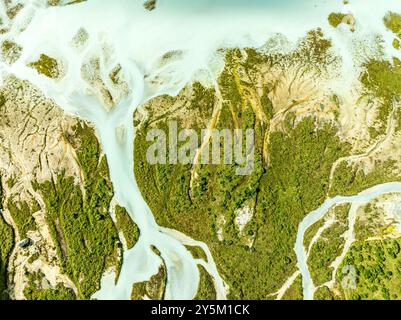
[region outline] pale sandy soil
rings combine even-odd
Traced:
[[[14,228],[17,243],[22,240],[18,232],[7,207],[7,201],[11,198],[13,202],[24,201],[31,205],[36,201],[41,209],[33,214],[37,228],[36,232],[31,230],[28,235],[34,244],[24,250],[16,245],[10,257],[9,270],[12,291],[11,296],[17,299],[24,299],[23,291],[27,282],[25,270],[43,272],[49,284],[54,287],[59,283],[63,283],[68,287],[76,289],[72,282],[60,271],[58,259],[55,247],[45,220],[45,205],[43,199],[32,187],[32,181],[41,182],[51,179],[63,170],[67,176],[74,176],[82,188],[83,175],[78,165],[75,151],[65,138],[65,135],[72,134],[72,127],[78,123],[74,118],[66,116],[51,102],[43,98],[41,94],[29,84],[9,76],[1,90],[6,102],[0,109],[1,118],[0,123],[0,172],[3,182],[5,197],[5,207],[3,213],[7,222]],[[40,258],[31,264],[27,262],[34,253],[40,253]],[[6,183],[11,177],[15,182],[11,188]]]

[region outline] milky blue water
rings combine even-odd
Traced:
[[[207,13],[219,11],[225,11],[229,13],[231,11],[237,11],[239,10],[243,12],[258,10],[265,10],[269,11],[276,10],[306,10],[317,6],[326,5],[327,0],[320,1],[316,0],[191,0],[158,0],[158,7],[162,9],[166,8],[183,12],[188,12]]]

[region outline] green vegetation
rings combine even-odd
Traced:
[[[327,286],[323,286],[316,289],[314,296],[314,300],[333,300],[336,298]]]
[[[6,182],[9,189],[10,187],[10,189],[16,184],[17,180],[15,176],[10,176],[8,180]]]
[[[58,6],[60,4],[61,0],[48,0],[47,2],[49,6]]]
[[[1,43],[1,53],[3,57],[6,61],[10,63],[14,63],[19,57],[21,53],[22,49],[22,48],[13,41],[5,40]]]
[[[393,45],[397,50],[400,49],[401,28],[401,15],[397,13],[393,12],[389,12],[383,19],[385,27],[390,30],[396,35],[396,37],[393,41]]]
[[[70,5],[79,4],[79,3],[87,1],[88,0],[73,0],[69,1],[66,5]]]
[[[274,114],[273,105],[268,95],[269,93],[269,92],[268,88],[264,88],[264,90],[260,100],[261,105],[264,112],[269,120],[271,120],[272,119]]]
[[[366,174],[362,168],[358,166],[353,166],[349,165],[344,161],[339,164],[336,169],[333,177],[332,186],[330,193],[331,196],[338,195],[354,195],[366,189],[378,184],[400,180],[399,174],[394,173],[394,166],[396,162],[395,160],[385,160],[387,161],[377,163],[374,170]]]
[[[287,290],[284,295],[283,294],[282,300],[302,300],[303,298],[302,278],[302,276],[300,275],[296,277],[296,278],[289,288]]]
[[[399,39],[394,39],[393,42],[393,47],[398,50],[400,50],[401,48],[401,44]]]
[[[177,229],[197,240],[207,243],[217,264],[219,270],[230,287],[229,299],[266,299],[272,292],[276,292],[296,269],[296,258],[293,248],[299,223],[305,215],[322,204],[328,191],[328,180],[332,163],[340,157],[348,154],[349,146],[338,139],[336,126],[325,123],[316,128],[315,116],[308,116],[299,121],[295,121],[295,114],[289,113],[285,118],[283,131],[270,132],[269,142],[265,144],[267,125],[255,116],[254,109],[260,104],[267,120],[273,117],[273,108],[268,99],[268,89],[264,89],[263,98],[253,92],[253,82],[241,79],[237,74],[246,74],[251,77],[253,71],[274,63],[276,59],[286,59],[282,56],[266,56],[248,48],[245,55],[238,50],[227,51],[226,66],[218,81],[223,100],[221,112],[216,122],[216,129],[254,128],[255,132],[254,170],[248,176],[240,176],[235,173],[240,164],[225,165],[197,164],[196,169],[196,179],[191,176],[192,165],[149,165],[146,160],[146,151],[152,142],[146,142],[146,130],[156,126],[153,114],[138,130],[135,141],[135,175],[142,193],[160,225]],[[310,33],[296,53],[291,54],[291,58],[323,63],[331,45],[329,41],[323,39],[320,30]],[[194,96],[189,99],[180,95],[176,98],[160,97],[150,109],[154,109],[160,104],[165,109],[181,99],[187,99],[185,107],[189,110],[204,103],[200,97]],[[235,222],[236,211],[245,207],[253,209],[254,215],[241,234]],[[172,112],[162,118],[157,118],[157,128],[165,129],[169,120],[176,119],[181,130],[188,119],[188,114],[183,119],[179,113]],[[268,143],[268,167],[263,156],[264,147]],[[194,116],[190,119],[195,125],[206,122]],[[224,240],[219,240],[219,233]]]
[[[195,259],[201,259],[205,261],[207,261],[207,257],[202,248],[197,246],[186,246],[187,250],[190,251],[190,252],[194,258]]]
[[[384,238],[394,226],[392,221],[386,221],[385,217],[385,213],[383,209],[379,208],[374,201],[360,208],[362,212],[358,214],[355,224],[354,228],[355,238],[358,240],[366,240],[372,237],[377,237]]]
[[[101,154],[100,146],[92,129],[85,125],[78,125],[73,136],[65,137],[75,149],[84,177],[83,186],[86,193],[83,194],[79,185],[74,182],[74,178],[65,176],[63,172],[58,175],[56,181],[47,181],[41,184],[35,183],[34,188],[42,194],[47,208],[46,219],[51,234],[56,246],[62,269],[75,284],[78,290],[78,297],[86,299],[98,290],[101,277],[107,267],[119,265],[117,252],[119,244],[117,231],[108,212],[109,204],[112,197],[112,186],[109,180],[106,160]]]
[[[29,66],[37,70],[38,72],[39,73],[44,75],[50,78],[58,78],[59,76],[59,70],[60,72],[58,65],[57,60],[48,56],[44,54],[41,54],[38,60],[29,64]]]
[[[1,44],[2,53],[5,54],[9,52],[15,45],[16,44],[8,40],[4,40],[6,41],[3,41],[2,46]]]
[[[393,12],[389,12],[383,19],[385,26],[399,37],[400,37],[401,33],[401,14],[400,14]]]
[[[39,271],[40,272],[28,273],[28,286],[24,290],[24,295],[26,299],[31,300],[75,300],[76,296],[73,289],[66,287],[59,283],[55,288],[44,288],[43,285],[44,282],[49,286],[45,277],[43,273]]]
[[[378,127],[378,131],[376,135],[385,133],[386,128],[389,116],[394,105],[393,100],[401,95],[401,64],[394,59],[394,65],[385,60],[370,60],[364,64],[365,71],[361,75],[360,79],[366,90],[366,95],[380,98],[380,104],[376,118],[376,127]]]
[[[39,210],[40,208],[36,201],[34,201],[34,204],[30,207],[28,203],[24,201],[22,202],[15,202],[10,198],[7,203],[7,207],[17,228],[20,238],[23,239],[27,237],[27,231],[33,231],[37,229],[35,221],[32,214]]]
[[[331,41],[325,38],[323,33],[321,29],[317,29],[309,32],[308,33],[304,40],[302,40],[300,44],[299,49],[292,54],[289,58],[294,59],[300,61],[309,67],[320,71],[319,67],[327,65],[327,58],[333,58],[330,53],[332,45]]]
[[[20,11],[24,6],[22,3],[19,3],[15,5],[9,8],[8,8],[7,12],[6,12],[8,16],[11,20],[15,18]]]
[[[307,229],[305,232],[304,237],[304,246],[307,250],[313,238],[317,232],[324,224],[325,220],[322,218],[321,218]]]
[[[246,72],[260,72],[259,68],[263,65],[266,66],[271,66],[277,63],[285,62],[296,63],[301,62],[304,67],[321,72],[321,67],[327,66],[328,58],[334,58],[330,51],[332,45],[331,41],[325,38],[322,30],[318,28],[314,30],[309,31],[306,36],[301,40],[297,49],[290,53],[284,54],[265,55],[252,48],[246,48],[245,51],[247,56],[246,61],[240,63],[247,69]],[[226,65],[231,63],[233,59],[232,55],[233,51],[229,51],[226,56]],[[237,55],[239,50],[232,50],[237,51]]]
[[[127,248],[130,249],[135,245],[138,240],[139,236],[139,230],[137,226],[133,221],[126,210],[124,208],[117,205],[115,209],[116,219],[116,223],[117,229],[122,231],[127,244]]]
[[[390,114],[394,105],[393,101],[401,95],[401,64],[395,60],[393,65],[389,61],[381,60],[370,60],[364,66],[365,70],[362,74],[360,79],[366,90],[366,96],[380,99],[380,105],[377,114],[376,120],[378,129],[373,129],[376,133],[373,132],[373,137],[385,133]],[[330,193],[333,195],[338,194],[351,195],[377,184],[392,181],[399,180],[399,175],[394,172],[394,168],[395,160],[388,160],[379,162],[375,164],[375,169],[367,174],[358,165],[350,166],[346,162],[342,162],[337,168],[334,176],[333,187]],[[398,127],[399,121],[399,112],[395,112]]]
[[[61,3],[61,0],[48,0],[47,2],[49,6],[56,6],[65,5],[65,6],[69,5],[78,4],[82,2],[84,2],[87,0],[76,0],[64,1],[64,4]]]
[[[114,85],[119,85],[121,82],[120,78],[121,68],[122,70],[121,65],[118,65],[110,72],[109,77],[110,79]],[[85,32],[83,28],[78,35],[84,39],[80,39],[80,42],[85,42],[89,36],[86,31]]]
[[[384,239],[386,240],[368,241],[360,241],[353,244],[348,252],[337,273],[337,278],[340,284],[349,273],[343,271],[344,266],[352,266],[355,270],[356,276],[355,287],[343,288],[344,295],[347,299],[360,300],[383,299],[388,300],[392,299],[397,300],[401,299],[401,256],[400,251],[401,239]]]
[[[39,258],[40,256],[39,252],[35,252],[34,254],[29,257],[28,262],[30,264],[31,264]]]
[[[340,13],[332,13],[328,16],[328,20],[331,26],[335,28],[339,26],[343,21],[343,20],[346,16],[346,14]]]
[[[271,244],[269,251],[260,256],[268,256],[274,267],[268,275],[273,278],[280,277],[284,281],[281,277],[283,270],[293,270],[296,261],[293,250],[293,246],[299,223],[305,215],[323,203],[327,192],[330,167],[337,157],[346,154],[349,146],[341,144],[335,133],[335,129],[327,125],[318,130],[314,129],[314,118],[304,118],[288,135],[278,132],[271,135],[270,142],[270,152],[271,168],[262,179],[258,205],[258,212],[267,214],[259,223],[264,224],[268,226],[259,229],[257,242]]]
[[[216,294],[213,279],[204,268],[200,264],[198,267],[200,274],[200,279],[197,294],[194,298],[194,300],[216,300]]]
[[[393,65],[388,61],[382,60],[370,60],[364,65],[365,69],[365,73],[362,73],[361,80],[362,83],[370,93],[374,94],[375,96],[383,98],[384,100],[388,100],[401,94],[401,66],[397,63]]]
[[[164,263],[160,267],[158,273],[154,275],[147,281],[136,283],[133,286],[131,297],[132,300],[143,300],[146,294],[149,299],[154,300],[163,300],[164,296],[166,283],[167,279],[167,275]]]
[[[316,241],[312,247],[308,261],[309,268],[314,285],[318,286],[332,279],[333,268],[329,267],[336,257],[340,255],[344,246],[345,240],[342,236],[348,228],[348,213],[350,208],[350,204],[342,204],[344,205],[339,205],[330,210],[328,214],[334,214],[335,218],[335,222],[329,227],[323,231],[319,239]]]
[[[8,260],[14,245],[14,233],[12,227],[7,224],[3,217],[2,211],[3,209],[3,194],[2,183],[0,178],[0,240],[1,238],[0,245],[0,300],[8,299],[7,286],[7,272]]]

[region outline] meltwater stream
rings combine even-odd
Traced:
[[[356,212],[359,207],[382,195],[392,193],[401,193],[401,182],[392,182],[390,183],[384,183],[365,190],[354,196],[336,196],[325,201],[322,206],[308,214],[302,221],[299,226],[295,246],[295,250],[298,262],[298,267],[302,275],[303,295],[305,300],[312,300],[316,289],[314,285],[308,268],[307,261],[308,256],[304,244],[304,237],[306,230],[325,215],[334,205],[350,203],[351,205],[348,215],[348,234],[344,246],[343,253],[346,253],[348,249],[354,240],[354,234],[353,229],[356,218]]]
[[[96,99],[79,88],[85,88],[85,84],[79,76],[73,80],[74,86],[69,88],[56,86],[53,82],[27,70],[24,65],[16,63],[11,70],[14,74],[23,79],[27,79],[36,85],[48,96],[53,98],[63,109],[91,122],[95,127],[108,162],[111,180],[113,184],[116,201],[127,210],[140,229],[141,235],[135,248],[124,252],[122,269],[117,283],[114,284],[115,275],[104,278],[102,282],[102,289],[93,296],[98,299],[128,299],[131,294],[133,283],[147,280],[158,271],[161,261],[159,257],[152,251],[151,246],[155,246],[160,251],[168,273],[168,280],[165,295],[166,299],[191,299],[196,293],[199,276],[197,266],[194,260],[182,243],[164,232],[156,223],[148,207],[140,193],[133,174],[133,125],[132,116],[134,109],[143,99],[143,76],[134,64],[121,66],[131,75],[130,82],[132,93],[118,104],[113,111],[107,112],[103,105]],[[221,282],[218,274],[214,274],[215,279]],[[220,292],[220,297],[225,298],[224,291]]]
[[[132,117],[136,108],[153,97],[163,94],[175,95],[187,84],[196,78],[200,69],[211,75],[208,80],[213,83],[225,60],[218,52],[218,48],[245,47],[262,47],[271,36],[282,34],[294,45],[308,31],[320,26],[324,31],[325,35],[334,39],[334,46],[339,50],[345,61],[349,61],[348,42],[327,23],[328,13],[335,11],[353,11],[358,23],[357,31],[351,36],[365,39],[367,33],[381,34],[391,49],[392,36],[384,27],[381,18],[387,10],[400,4],[398,0],[376,9],[375,1],[353,0],[351,5],[342,6],[342,1],[320,0],[191,0],[158,0],[156,10],[149,12],[145,10],[140,0],[90,0],[77,4],[60,7],[47,7],[47,0],[24,0],[24,7],[12,22],[4,13],[1,18],[10,31],[0,35],[0,40],[11,40],[23,48],[19,59],[10,65],[1,61],[0,72],[7,74],[13,74],[34,84],[66,111],[91,122],[95,127],[108,162],[116,202],[125,207],[139,228],[141,235],[135,247],[124,252],[122,269],[116,284],[112,272],[103,277],[101,288],[93,297],[99,299],[129,299],[133,283],[147,280],[158,271],[161,260],[150,248],[154,245],[160,252],[167,269],[166,299],[192,299],[196,293],[199,280],[198,264],[202,264],[213,278],[219,300],[226,298],[226,285],[219,274],[208,246],[176,231],[158,226],[148,206],[140,194],[133,172],[133,145],[134,131]],[[109,86],[112,97],[120,97],[115,107],[109,112],[82,76],[82,66],[89,63],[97,58],[101,81],[110,85],[110,72],[119,65],[130,92],[122,94]],[[26,65],[37,60],[42,53],[58,60],[65,71],[61,79],[54,80],[47,78]],[[184,245],[197,245],[204,249],[208,262],[195,261]],[[310,277],[302,262],[303,253],[298,244],[298,255],[301,270],[307,285]],[[86,35],[86,43],[76,46],[71,43],[77,34]],[[164,58],[170,52],[180,52],[180,59],[166,62]],[[302,237],[303,231],[320,211],[304,221],[297,237]]]

